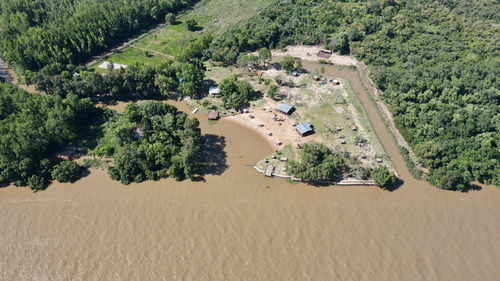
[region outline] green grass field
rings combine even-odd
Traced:
[[[98,73],[103,74],[108,72],[108,69],[104,69],[97,67],[104,61],[108,61],[110,60],[116,63],[127,65],[130,65],[136,62],[139,62],[147,64],[155,65],[159,65],[165,60],[166,56],[157,55],[153,53],[146,54],[144,50],[139,49],[130,47],[123,50],[115,52],[110,58],[104,60],[100,60],[95,63],[91,68]]]
[[[109,59],[116,63],[128,65],[136,61],[158,65],[163,61],[164,57],[154,53],[156,52],[175,57],[180,55],[189,42],[193,41],[204,33],[208,33],[212,34],[216,37],[231,28],[237,26],[240,22],[253,16],[261,11],[276,0],[241,0],[237,1],[217,0],[202,0],[191,9],[177,16],[177,23],[174,25],[167,25],[152,32],[146,36],[131,44],[131,47],[127,47],[120,52],[113,53]],[[189,31],[184,23],[189,19],[194,19],[198,24],[201,30],[195,31]],[[96,67],[102,62],[91,66],[98,72],[103,73],[107,70],[101,70]],[[150,56],[144,55],[144,50],[150,51]]]

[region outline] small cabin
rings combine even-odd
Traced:
[[[278,111],[288,115],[292,113],[294,111],[294,107],[288,104],[284,103],[283,103],[278,107]]]
[[[328,57],[329,59],[332,53],[332,51],[325,49],[321,49],[318,53],[317,55],[320,57],[328,59]]]
[[[211,111],[210,113],[209,111],[208,117],[207,115],[208,120],[218,120],[219,118],[219,112],[217,111]]]
[[[310,123],[306,122],[304,123],[302,123],[296,126],[295,127],[296,131],[302,136],[306,136],[312,134],[313,134],[314,131],[313,130]]]
[[[359,129],[355,126],[353,126],[351,127],[352,131],[356,131]]]
[[[270,165],[269,164],[266,168],[265,173],[264,171],[264,175],[268,177],[272,177],[274,169],[274,167]]]
[[[340,81],[336,79],[334,79],[332,83],[334,84],[332,85],[338,86],[336,85],[340,85]]]

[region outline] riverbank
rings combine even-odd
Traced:
[[[353,56],[340,56],[334,53],[327,58],[324,56],[317,56],[322,49],[322,46],[292,46],[280,51],[272,52],[276,55],[284,55],[289,54],[300,58],[306,62],[306,65],[310,71],[317,71],[321,66],[325,69],[327,73],[339,75],[350,75],[350,81],[360,96],[363,106],[370,116],[370,122],[372,122],[380,117],[383,121],[383,125],[387,128],[391,136],[396,143],[396,148],[392,147],[392,141],[381,140],[387,152],[389,146],[392,153],[391,160],[396,161],[395,165],[407,167],[406,160],[398,161],[403,158],[397,146],[403,147],[407,150],[411,161],[417,165],[418,169],[425,173],[429,172],[425,168],[421,166],[417,156],[396,127],[393,117],[385,103],[379,98],[380,92],[373,81],[369,78],[369,69],[363,62],[357,61]],[[356,68],[356,76],[349,74],[349,68]],[[330,63],[332,65],[318,64],[319,59]],[[332,66],[348,67],[344,69],[334,69]],[[383,130],[376,130],[379,137],[383,134]],[[367,111],[372,111],[371,105],[373,105],[374,112],[378,117]],[[363,102],[363,93],[367,94]],[[408,169],[404,169],[406,174],[409,174]],[[314,65],[307,65],[307,62],[315,64]],[[401,167],[397,171],[400,174]],[[408,176],[413,177],[413,175]]]
[[[2,237],[0,279],[5,280],[45,279],[62,280],[111,279],[155,280],[159,277],[168,280],[230,279],[235,280],[389,280],[495,280],[500,273],[500,241],[496,239],[500,225],[500,194],[496,187],[484,187],[481,192],[462,193],[439,190],[422,181],[406,180],[401,188],[393,192],[367,186],[317,188],[301,183],[291,185],[285,181],[258,176],[250,164],[273,152],[260,135],[245,127],[224,119],[210,125],[203,114],[195,114],[199,119],[203,134],[208,135],[213,151],[211,158],[224,159],[223,164],[209,170],[203,180],[178,182],[166,179],[127,186],[111,180],[106,172],[92,169],[89,175],[73,184],[55,183],[43,192],[33,193],[26,188],[8,187],[0,189],[0,237]],[[191,112],[184,103],[172,103],[180,109]]]
[[[419,163],[418,158],[404,138],[396,127],[393,117],[388,107],[380,98],[380,94],[382,94],[370,77],[370,71],[366,65],[361,61],[356,60],[352,55],[348,56],[344,56],[334,53],[330,54],[328,58],[318,55],[324,47],[322,46],[290,46],[285,48],[285,50],[280,50],[272,51],[272,55],[279,56],[290,55],[294,57],[298,57],[305,61],[317,62],[323,60],[337,66],[355,67],[359,72],[359,76],[365,88],[370,94],[388,127],[400,146],[404,147],[408,150],[412,160],[416,163]],[[418,166],[426,172],[428,172],[423,166]]]
[[[340,181],[336,182],[333,182],[332,185],[343,186],[374,186],[376,185],[374,181],[372,180],[363,180],[352,178],[348,178],[350,179],[344,179]],[[302,180],[291,176],[276,172],[272,171],[271,176],[276,177],[288,179],[290,179],[297,182],[301,182]],[[264,174],[265,174],[265,170],[259,169],[258,167],[254,166],[253,168],[258,172]]]

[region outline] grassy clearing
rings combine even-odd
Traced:
[[[202,0],[191,9],[179,15],[175,25],[167,25],[152,32],[146,36],[132,43],[131,46],[124,48],[123,51],[112,54],[110,58],[113,62],[127,65],[137,61],[157,65],[164,59],[159,53],[176,57],[180,55],[189,42],[193,41],[204,33],[212,33],[215,37],[221,34],[227,30],[236,26],[242,21],[251,17],[261,11],[276,0],[240,0],[236,1],[218,0]],[[189,19],[194,19],[198,24],[201,30],[193,31],[189,31],[184,23]],[[97,72],[103,73],[104,70],[100,70],[96,68],[101,62],[92,66]],[[151,51],[150,55],[146,56],[144,51]]]
[[[152,53],[147,53],[143,50],[131,47],[125,49],[120,51],[116,51],[111,57],[105,59],[105,61],[112,61],[115,63],[121,64],[128,65],[132,64],[136,62],[141,62],[147,64],[155,65],[156,66],[161,64],[166,58],[163,56]],[[93,64],[90,68],[99,73],[103,74],[108,72],[108,70],[97,67],[104,62],[104,59]]]
[[[168,54],[174,56],[181,54],[187,44],[191,41],[195,39],[199,36],[199,32],[195,32],[189,31],[183,23],[179,20],[176,25],[168,25],[154,33],[146,36],[137,42],[132,45],[148,50],[159,52],[164,54]]]
[[[296,152],[290,145],[286,145],[280,150],[260,161],[255,165],[256,168],[264,171],[268,165],[274,166],[274,174],[282,176],[290,176],[286,172],[286,163],[291,160],[296,160]],[[281,158],[284,157],[288,160],[286,161],[282,161]]]

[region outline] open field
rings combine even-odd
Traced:
[[[210,33],[216,36],[231,28],[236,26],[242,21],[258,13],[274,1],[272,0],[249,0],[235,1],[213,0],[202,0],[191,9],[177,16],[177,23],[174,25],[163,25],[137,40],[134,40],[125,46],[121,52],[113,53],[107,60],[111,59],[114,63],[127,64],[137,61],[157,65],[161,63],[165,57],[159,54],[170,56],[177,56],[182,53],[187,44],[197,38],[204,33]],[[189,19],[194,19],[198,24],[199,30],[193,31],[189,31],[184,23]],[[96,66],[100,64],[103,60],[99,60],[90,66],[97,71],[102,72]],[[149,51],[149,57],[145,55],[145,51]]]

